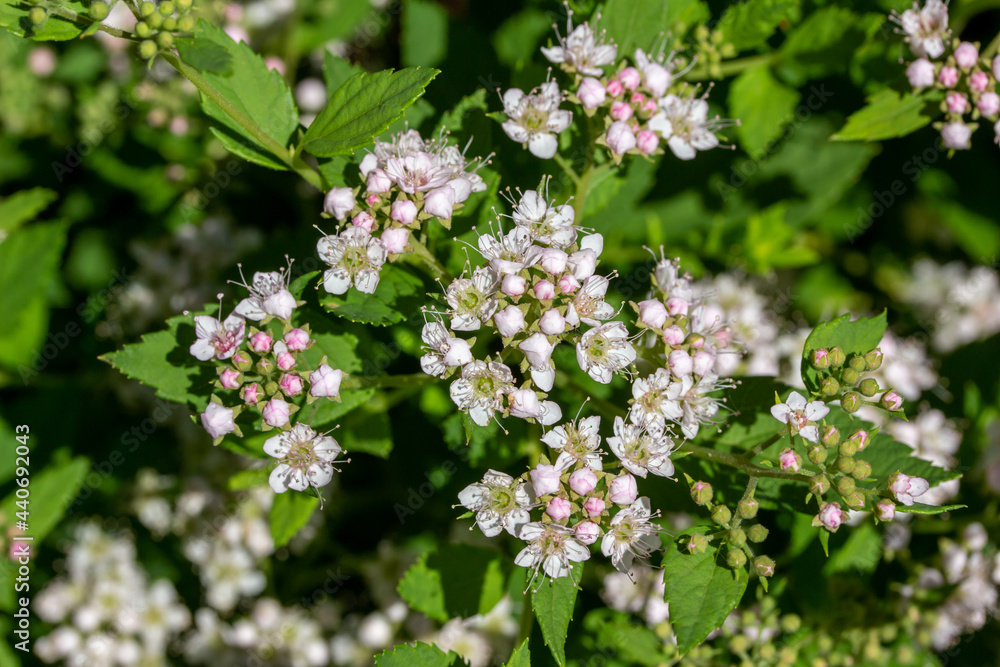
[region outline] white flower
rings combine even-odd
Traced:
[[[483,234],[479,236],[478,247],[483,257],[489,261],[491,267],[500,275],[516,274],[531,263],[527,254],[532,245],[531,235],[527,229],[520,227],[514,227],[504,236],[501,231],[496,234]]]
[[[545,426],[551,425],[562,418],[561,408],[553,401],[540,401],[536,392],[532,389],[525,388],[512,390],[508,396],[509,412],[511,416],[524,419],[532,419]]]
[[[571,205],[565,204],[552,207],[541,194],[534,190],[525,191],[515,206],[511,217],[517,226],[527,229],[535,242],[561,249],[567,248],[577,240],[577,230],[574,224],[575,212]]]
[[[541,159],[548,159],[554,156],[558,147],[556,135],[567,129],[572,121],[572,111],[558,109],[563,97],[556,82],[548,81],[526,95],[521,89],[511,89],[505,92],[502,99],[505,113],[509,119],[502,124],[505,133],[513,140],[527,145],[530,152]]]
[[[621,322],[613,322],[588,330],[581,338],[576,347],[578,365],[593,379],[603,384],[609,384],[614,374],[630,365],[636,359],[636,353],[628,338],[628,332]]]
[[[544,334],[537,332],[518,344],[518,348],[523,352],[530,367],[531,376],[536,385],[544,391],[551,391],[555,376],[555,368],[551,361],[551,356],[555,346]]]
[[[905,505],[910,506],[914,505],[914,498],[918,497],[927,492],[930,487],[929,483],[924,479],[920,477],[911,477],[900,472],[891,475],[887,482],[889,490],[895,496],[897,500]]]
[[[670,371],[664,368],[658,368],[654,373],[644,378],[637,378],[632,386],[633,403],[629,418],[636,424],[648,426],[662,432],[665,428],[665,421],[669,419],[675,421],[680,420],[684,414],[677,401],[683,388],[682,383],[673,381]]]
[[[461,410],[468,411],[474,422],[481,426],[487,426],[495,411],[503,410],[503,397],[513,389],[513,375],[508,367],[499,362],[475,360],[463,367],[461,377],[453,382],[450,388],[451,398]]]
[[[581,562],[590,558],[590,551],[574,537],[574,532],[570,529],[557,524],[543,524],[539,522],[532,522],[523,526],[518,536],[529,544],[519,552],[515,559],[515,565],[533,569],[532,582],[540,566],[545,575],[553,579],[569,575],[571,571],[571,562]]]
[[[660,109],[648,122],[649,128],[659,133],[665,139],[675,156],[683,160],[689,160],[694,158],[698,150],[704,151],[719,146],[719,141],[713,131],[723,123],[719,118],[708,120],[708,103],[704,98],[691,96],[683,98],[672,94],[662,98],[659,102]]]
[[[585,279],[575,294],[572,302],[567,306],[566,321],[573,326],[577,326],[581,321],[592,326],[598,326],[601,322],[610,318],[615,314],[614,308],[608,303],[604,299],[610,284],[609,279],[604,276],[592,275]]]
[[[333,399],[339,397],[341,383],[343,378],[343,371],[339,369],[334,369],[327,364],[323,364],[309,375],[310,388],[310,395],[317,398],[324,397]]]
[[[258,321],[267,316],[272,316],[287,321],[296,305],[296,300],[287,287],[290,279],[290,271],[284,269],[276,272],[255,272],[252,285],[242,285],[249,290],[250,295],[238,304],[234,312],[248,319]]]
[[[647,426],[625,422],[621,417],[616,417],[614,423],[615,436],[607,438],[608,444],[614,454],[621,460],[624,467],[635,475],[645,478],[648,472],[661,476],[669,477],[674,474],[674,465],[669,457],[674,448],[672,441],[664,435],[664,431],[654,423]]]
[[[194,316],[194,320],[197,339],[190,347],[190,353],[202,362],[214,357],[221,360],[228,359],[232,357],[244,340],[245,334],[245,319],[234,311],[223,321],[211,316]]]
[[[560,452],[554,466],[559,471],[565,470],[577,463],[599,472],[602,468],[601,453],[599,449],[601,439],[599,432],[601,417],[596,415],[558,426],[542,436],[541,440],[550,447]]]
[[[567,34],[565,38],[558,34],[559,46],[541,47],[541,52],[550,62],[564,65],[563,69],[569,73],[577,73],[598,77],[603,75],[603,67],[614,64],[617,57],[617,47],[614,43],[604,44],[604,33],[598,38],[589,24],[585,22],[574,28],[572,22],[572,12],[568,12],[567,23]]]
[[[471,349],[468,342],[462,339],[448,336],[448,331],[442,323],[435,321],[425,323],[421,336],[428,352],[420,358],[421,369],[429,375],[443,377],[449,368],[462,366],[472,361]]]
[[[682,433],[686,439],[693,439],[700,429],[700,425],[715,423],[715,418],[719,411],[720,399],[709,395],[720,389],[732,385],[721,382],[717,376],[710,373],[695,381],[694,376],[687,376],[675,383],[680,387],[672,387],[666,400],[668,404],[665,408],[666,413],[672,414],[681,413],[680,419],[674,418],[680,424]],[[669,398],[675,394],[677,398]]]
[[[441,650],[447,652],[452,652],[459,655],[462,661],[470,667],[486,667],[491,664],[490,658],[493,652],[490,642],[485,634],[469,627],[467,620],[459,618],[453,618],[446,623],[431,642]]]
[[[915,1],[912,9],[906,10],[900,16],[894,12],[890,18],[900,26],[900,33],[906,35],[906,40],[912,52],[919,57],[934,59],[944,54],[946,41],[950,33],[948,22],[947,4],[941,0],[928,0],[921,9]]]
[[[263,446],[264,452],[280,461],[270,474],[269,484],[276,493],[282,493],[290,489],[302,491],[311,486],[318,488],[326,485],[331,481],[337,456],[343,451],[335,439],[326,435],[318,435],[310,426],[303,424],[296,424],[292,429],[274,436],[266,440]]]
[[[782,403],[772,406],[771,413],[775,419],[790,426],[793,436],[797,433],[804,439],[816,443],[819,439],[819,429],[815,423],[825,417],[830,411],[829,407],[822,401],[815,401],[807,403],[805,398],[797,392],[793,391],[789,395],[786,403]]]
[[[324,212],[335,217],[337,219],[343,221],[354,208],[356,204],[353,189],[346,187],[338,187],[330,190],[327,194],[324,201]]]
[[[419,152],[401,157],[393,157],[386,160],[385,172],[394,183],[404,192],[411,194],[433,190],[447,184],[452,177],[452,171],[438,160],[434,155],[424,152]]]
[[[206,431],[211,435],[213,439],[218,439],[236,430],[233,410],[217,403],[210,402],[206,408],[205,412],[201,414],[201,422]]]
[[[474,331],[491,318],[497,309],[498,303],[496,296],[499,280],[495,271],[490,267],[480,267],[473,272],[472,278],[457,278],[446,289],[446,299],[451,309],[451,328],[456,331]]]
[[[654,516],[650,509],[649,498],[643,497],[636,500],[630,507],[622,509],[611,519],[609,530],[602,540],[601,550],[604,555],[610,557],[614,565],[620,572],[630,572],[635,556],[646,560],[661,544],[659,536],[660,527],[650,520]]]
[[[469,485],[459,493],[458,498],[463,506],[476,513],[476,521],[483,533],[488,537],[492,537],[505,530],[516,537],[522,526],[530,521],[528,509],[531,505],[531,499],[523,480],[514,478],[509,475],[491,469],[485,475],[482,482]]]
[[[324,287],[327,292],[333,294],[344,294],[353,284],[359,291],[370,294],[374,292],[379,282],[381,268],[387,257],[387,250],[378,238],[372,237],[368,231],[359,226],[349,226],[339,234],[324,236],[317,242],[317,251],[321,259],[332,267],[324,273]]]
[[[655,58],[651,58],[642,49],[637,49],[634,54],[637,68],[642,72],[642,81],[654,98],[661,98],[673,81],[670,62],[666,66],[661,62],[665,59],[661,51]]]

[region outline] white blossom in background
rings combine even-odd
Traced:
[[[531,153],[540,159],[548,159],[554,156],[558,148],[557,135],[566,130],[572,122],[572,111],[558,109],[564,97],[556,82],[548,81],[527,94],[516,88],[506,91],[502,97],[504,112],[508,118],[502,125],[504,131],[514,141],[526,145]]]

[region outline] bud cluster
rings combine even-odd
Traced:
[[[725,547],[725,562],[731,569],[738,569],[750,562],[752,571],[761,578],[768,578],[774,575],[775,563],[769,556],[755,554],[749,544],[760,543],[767,539],[768,529],[758,522],[744,528],[743,522],[756,519],[759,509],[759,504],[751,490],[738,502],[734,511],[724,504],[713,502],[714,492],[710,484],[703,481],[694,481],[689,475],[685,474],[692,500],[697,504],[706,508],[718,528],[706,534],[697,533],[688,537],[682,547],[690,553],[704,553],[712,540],[719,539]]]
[[[825,401],[839,399],[844,410],[852,415],[863,405],[877,406],[889,412],[902,412],[903,399],[895,390],[881,388],[874,377],[864,377],[865,373],[878,370],[882,366],[883,355],[880,349],[876,348],[864,354],[846,355],[840,347],[811,350],[809,360],[811,365],[820,375],[820,392]],[[874,398],[881,393],[881,398]]]

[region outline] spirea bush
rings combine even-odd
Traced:
[[[1000,126],[998,15],[990,4],[866,2],[850,7],[793,0],[440,3],[431,0],[73,1],[0,0],[0,148],[0,300],[6,320],[0,335],[2,542],[4,547],[2,664],[167,665],[725,665],[991,664],[997,652],[1000,461],[1000,237],[994,189]]]

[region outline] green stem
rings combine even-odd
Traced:
[[[49,13],[71,22],[79,24],[84,24],[88,26],[96,26],[96,29],[117,37],[134,41],[141,41],[141,39],[133,33],[121,30],[92,19],[88,16],[65,8],[54,5],[46,5],[46,8]]]
[[[775,64],[781,57],[777,51],[723,62],[718,65],[714,73],[709,65],[705,64],[694,68],[684,77],[687,81],[698,81],[710,79],[719,79],[734,75],[755,66]]]
[[[446,280],[450,282],[453,278],[449,271],[444,267],[422,242],[415,237],[411,235],[409,243],[413,251],[412,255],[423,263],[429,271],[433,278]]]
[[[997,34],[985,48],[982,53],[982,57],[989,59],[1000,49],[1000,34]]]
[[[784,437],[785,433],[783,432],[779,432],[753,448],[747,452],[744,456],[748,461],[752,460],[753,458],[779,440]]]
[[[578,193],[580,189],[580,177],[566,159],[562,157],[559,153],[556,153],[554,157],[555,161],[572,180]]]
[[[807,483],[812,480],[809,475],[761,467],[751,463],[741,456],[737,456],[729,453],[687,443],[683,443],[677,450],[687,452],[696,457],[738,469],[752,476],[787,480]]]
[[[525,640],[530,638],[533,630],[535,618],[530,596],[527,592],[524,596],[523,605],[520,621],[518,637],[515,643],[515,648],[519,647]]]
[[[173,52],[163,51],[160,55],[220,108],[257,141],[262,146],[317,189],[323,190],[322,180],[319,173],[308,166],[301,158],[296,156],[287,148],[283,146],[270,136],[255,122],[238,109],[195,69],[182,61]]]

